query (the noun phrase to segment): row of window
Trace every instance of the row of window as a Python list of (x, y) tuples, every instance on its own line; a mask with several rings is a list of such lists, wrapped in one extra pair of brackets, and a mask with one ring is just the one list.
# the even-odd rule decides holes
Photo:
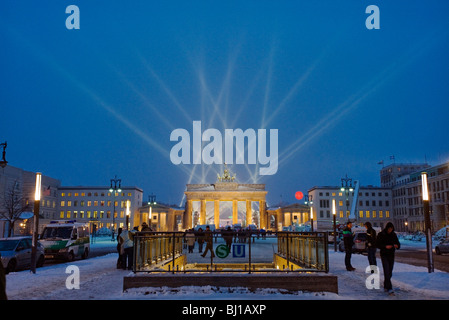
[[(321, 199), (320, 202), (320, 208), (330, 208), (330, 200)], [(371, 206), (373, 207), (380, 206), (380, 207), (384, 206), (384, 201), (382, 200), (377, 201), (375, 200), (371, 200)], [(338, 206), (341, 207), (343, 207), (344, 203), (342, 200), (339, 200), (338, 202)], [(365, 206), (370, 206), (370, 202), (369, 200), (365, 200)], [(363, 200), (359, 200), (359, 206), (363, 206), (364, 204)], [(385, 200), (385, 206), (389, 207), (389, 200)], [(345, 201), (345, 206), (347, 207), (350, 205), (348, 200)]]
[[(359, 210), (359, 218), (390, 218), (390, 212), (391, 211), (387, 210), (385, 212), (382, 210), (376, 211), (378, 210), (371, 210), (373, 211), (367, 210)], [(320, 210), (320, 218), (324, 218), (325, 213), (326, 214), (326, 218), (330, 218), (331, 214), (329, 210), (326, 211), (326, 213), (322, 210)], [(348, 218), (350, 213), (349, 211), (346, 211), (346, 216), (343, 211), (339, 211), (338, 215), (340, 219), (341, 218)]]
[[(389, 192), (383, 192), (385, 193), (379, 192), (377, 194), (380, 198), (381, 197), (383, 193), (385, 197), (387, 197), (389, 196)], [(334, 197), (336, 196), (336, 192), (331, 192), (333, 193), (327, 192), (326, 191), (325, 196), (330, 196)], [(343, 196), (343, 192), (339, 192), (337, 196), (341, 197)], [(371, 192), (371, 193), (372, 198), (373, 197), (377, 196), (375, 192)], [(370, 194), (369, 192), (364, 192), (364, 195), (368, 197)], [(360, 190), (358, 196), (363, 196), (363, 192), (361, 191)], [(319, 192), (319, 196), (324, 196), (324, 194), (323, 192)], [(354, 194), (352, 191), (351, 195), (354, 196)]]
[[(98, 200), (91, 201), (91, 200), (86, 201), (84, 200), (77, 201), (79, 200), (63, 200), (61, 201), (60, 202), (60, 207), (79, 207), (77, 206), (83, 207), (87, 205), (87, 207), (92, 207), (90, 206), (99, 207), (97, 206), (104, 207), (104, 206), (111, 207), (113, 203), (114, 204), (117, 208), (119, 204), (118, 200), (113, 202), (110, 200), (106, 201), (102, 200), (98, 201)], [(126, 208), (126, 202), (129, 200), (123, 200), (119, 202), (121, 208)]]
[[(60, 218), (63, 219), (75, 219), (79, 218), (80, 219), (86, 218), (87, 219), (111, 219), (112, 217), (112, 212), (110, 211), (96, 211), (98, 210), (90, 211), (76, 211), (78, 210), (70, 211), (65, 211), (61, 210), (60, 213)], [(114, 218), (122, 218), (122, 220), (125, 216), (125, 211), (121, 210), (123, 211), (118, 212), (116, 211), (114, 215)]]
[[(93, 193), (89, 192), (88, 191), (87, 196), (93, 196), (98, 197), (99, 195), (102, 197), (104, 197), (106, 193), (102, 192), (102, 193), (95, 192)], [(73, 195), (75, 197), (77, 197), (81, 195), (81, 197), (85, 197), (87, 193), (83, 192), (79, 193), (80, 192), (74, 192)], [(66, 197), (64, 196), (71, 197), (72, 197), (72, 193), (73, 192), (64, 193), (66, 192), (61, 192), (61, 197)], [(118, 195), (125, 196), (125, 194), (124, 192), (120, 193), (116, 192), (115, 195), (116, 196), (120, 196)], [(126, 194), (130, 197), (132, 196), (132, 193), (130, 192)], [(113, 193), (109, 192), (108, 191), (107, 196), (111, 196), (112, 194)]]

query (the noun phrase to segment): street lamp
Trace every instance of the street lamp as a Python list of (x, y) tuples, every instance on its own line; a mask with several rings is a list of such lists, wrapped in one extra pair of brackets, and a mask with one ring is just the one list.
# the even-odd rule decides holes
[(310, 212), (311, 228), (311, 232), (314, 232), (313, 221), (313, 207), (310, 207)]
[(313, 196), (311, 195), (304, 195), (305, 199), (304, 204), (308, 206), (310, 209), (311, 229), (313, 233), (313, 213), (312, 209), (313, 201)]
[(152, 194), (148, 196), (149, 202), (148, 200), (149, 211), (149, 215), (148, 217), (149, 221), (149, 225), (151, 228), (152, 212), (152, 206), (157, 204), (156, 200), (156, 196)]
[(2, 160), (0, 162), (0, 166), (1, 168), (5, 168), (8, 162), (7, 162), (5, 158), (6, 156), (6, 152), (7, 142), (5, 141), (4, 143), (0, 143), (0, 146), (3, 147), (2, 156)]
[(333, 219), (333, 223), (334, 241), (334, 249), (336, 253), (337, 251), (337, 242), (336, 225), (336, 200), (334, 199), (332, 199), (332, 207)]
[(35, 194), (34, 209), (34, 227), (32, 239), (31, 263), (31, 271), (34, 275), (36, 272), (36, 262), (37, 244), (38, 236), (39, 216), (39, 212), (41, 196), (41, 186), (42, 174), (38, 172), (37, 174), (36, 172)]
[[(345, 178), (341, 178), (341, 186), (340, 190), (343, 192), (345, 192), (346, 197), (346, 201), (347, 213), (349, 210), (349, 193), (354, 191), (352, 183), (352, 178), (348, 178), (347, 173)], [(350, 219), (349, 215), (348, 217), (348, 221)]]
[[(114, 208), (113, 214), (112, 233), (112, 237), (111, 241), (114, 241), (115, 229), (115, 222), (116, 208), (115, 201), (117, 192), (120, 193), (121, 193), (121, 179), (117, 179), (117, 176), (115, 176), (115, 178), (110, 180), (110, 187), (109, 191), (111, 194), (112, 192), (114, 196), (113, 199), (113, 210)], [(118, 187), (117, 185), (118, 183)]]
[(130, 208), (130, 200), (126, 200), (126, 227), (129, 231), (129, 224)]
[(422, 188), (422, 196), (424, 216), (425, 220), (426, 238), (427, 255), (428, 265), (428, 273), (434, 272), (433, 258), (432, 247), (431, 226), (430, 215), (430, 209), (428, 189), (427, 176), (427, 172), (421, 172)]

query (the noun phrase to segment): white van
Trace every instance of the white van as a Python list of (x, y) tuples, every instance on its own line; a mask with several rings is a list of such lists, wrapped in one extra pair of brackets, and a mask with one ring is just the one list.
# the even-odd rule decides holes
[(84, 259), (88, 256), (90, 249), (89, 227), (87, 223), (78, 223), (74, 221), (63, 221), (53, 221), (49, 224), (46, 225), (39, 239), (45, 250), (45, 258), (64, 259), (68, 261), (72, 261), (77, 257)]

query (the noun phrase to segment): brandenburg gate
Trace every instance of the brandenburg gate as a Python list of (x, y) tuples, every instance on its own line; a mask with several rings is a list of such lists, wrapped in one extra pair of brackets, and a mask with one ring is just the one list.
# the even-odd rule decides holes
[(213, 225), (217, 228), (225, 228), (229, 226), (239, 225), (243, 228), (253, 224), (256, 228), (267, 228), (266, 197), (265, 184), (241, 184), (235, 181), (235, 175), (231, 176), (226, 166), (222, 176), (218, 175), (217, 180), (215, 184), (188, 184), (185, 192), (186, 198), (186, 205), (184, 219), (184, 225), (188, 228), (192, 228), (198, 225)]

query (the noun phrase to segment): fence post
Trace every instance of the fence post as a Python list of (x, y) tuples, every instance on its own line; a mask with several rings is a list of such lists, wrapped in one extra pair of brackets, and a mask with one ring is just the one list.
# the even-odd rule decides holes
[(172, 253), (172, 259), (173, 271), (173, 275), (175, 272), (175, 232), (173, 232), (173, 237), (172, 248), (173, 246)]

